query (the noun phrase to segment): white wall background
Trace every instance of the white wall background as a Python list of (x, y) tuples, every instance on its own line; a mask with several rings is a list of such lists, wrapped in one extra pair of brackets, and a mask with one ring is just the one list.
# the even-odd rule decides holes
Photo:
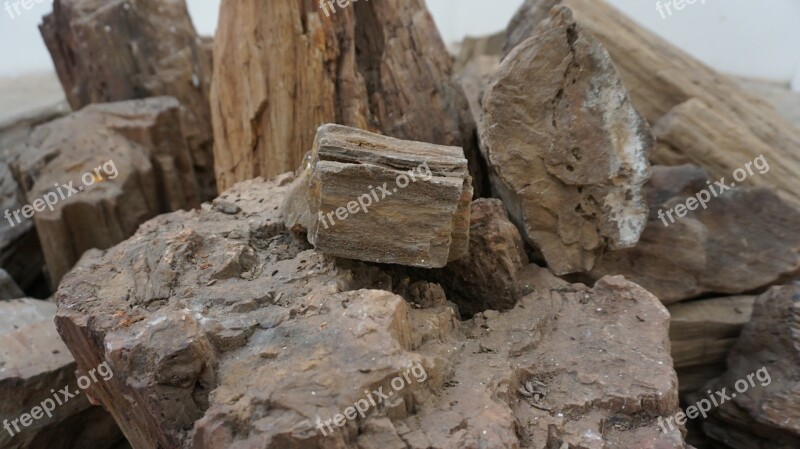
[[(795, 89), (800, 91), (800, 0), (700, 0), (664, 19), (656, 9), (656, 0), (608, 0), (636, 20), (715, 68), (731, 74), (789, 82), (793, 80)], [(0, 76), (14, 76), (36, 71), (52, 71), (52, 64), (36, 28), (42, 16), (51, 10), (50, 1), (46, 0), (13, 20), (5, 10), (0, 9)], [(426, 0), (446, 42), (456, 41), (467, 35), (483, 35), (503, 29), (523, 0)], [(191, 13), (200, 33), (213, 34), (220, 0), (188, 0)], [(0, 0), (1, 8), (7, 0)]]

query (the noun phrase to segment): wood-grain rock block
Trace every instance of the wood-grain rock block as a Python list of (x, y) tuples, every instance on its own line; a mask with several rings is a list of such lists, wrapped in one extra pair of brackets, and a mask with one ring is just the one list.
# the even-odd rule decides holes
[(292, 230), (307, 232), (308, 241), (323, 253), (346, 258), (430, 268), (438, 268), (467, 254), (469, 241), (470, 203), (473, 191), (466, 161), (460, 148), (400, 140), (338, 125), (325, 125), (319, 128), (314, 147), (284, 204), (286, 226)]

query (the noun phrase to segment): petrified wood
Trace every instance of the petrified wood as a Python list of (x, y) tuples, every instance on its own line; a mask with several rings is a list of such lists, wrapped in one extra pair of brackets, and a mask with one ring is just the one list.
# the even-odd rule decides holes
[(132, 235), (140, 224), (158, 214), (178, 209), (199, 206), (198, 191), (188, 147), (180, 127), (180, 104), (172, 97), (156, 97), (151, 99), (91, 105), (66, 117), (38, 127), (15, 151), (10, 166), (24, 194), (24, 209), (12, 218), (16, 226), (23, 226), (33, 220), (43, 249), (51, 284), (55, 288), (61, 278), (77, 261), (85, 251), (91, 248), (107, 249)]
[(287, 227), (295, 231), (306, 232), (308, 240), (317, 250), (334, 256), (376, 262), (425, 267), (443, 267), (448, 261), (458, 259), (468, 252), (470, 206), (472, 187), (466, 161), (460, 148), (400, 140), (338, 125), (325, 125), (319, 128), (313, 150), (301, 168), (302, 172), (284, 206)]
[(644, 118), (635, 111), (628, 98), (627, 92), (606, 50), (574, 20), (569, 8), (556, 8), (548, 21), (542, 24), (533, 37), (520, 44), (505, 58), (484, 98), (484, 118), (481, 124), (481, 145), (487, 155), (493, 192), (504, 200), (512, 217), (529, 243), (540, 249), (551, 270), (557, 274), (587, 271), (593, 267), (597, 257), (606, 250), (631, 247), (636, 244), (647, 220), (647, 208), (642, 187), (650, 175), (647, 154), (653, 143), (652, 134)]
[(52, 13), (44, 18), (40, 30), (51, 56), (70, 105), (76, 111), (89, 104), (113, 102), (159, 96), (171, 96), (178, 99), (182, 107), (180, 116), (182, 128), (188, 143), (202, 199), (210, 199), (216, 196), (213, 155), (213, 140), (209, 100), (212, 71), (212, 49), (208, 40), (199, 36), (194, 27), (184, 0), (113, 1), (85, 0), (55, 0)]
[(475, 184), (475, 194), (481, 194), (484, 175), (476, 139), (474, 123), (461, 87), (452, 78), (452, 61), (423, 0), (342, 1), (320, 5), (318, 1), (223, 0), (215, 44), (216, 61), (211, 94), (214, 125), (217, 178), (220, 188), (225, 189), (240, 181), (258, 176), (269, 177), (295, 169), (312, 146), (315, 129), (324, 123), (335, 123), (359, 128), (398, 138), (464, 148)]

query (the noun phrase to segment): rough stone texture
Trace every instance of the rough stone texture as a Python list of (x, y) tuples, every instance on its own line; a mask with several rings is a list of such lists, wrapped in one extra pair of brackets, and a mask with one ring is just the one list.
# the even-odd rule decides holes
[(587, 271), (592, 268), (598, 255), (608, 249), (626, 248), (635, 245), (646, 223), (647, 209), (642, 188), (649, 175), (647, 156), (653, 142), (652, 134), (645, 120), (633, 109), (621, 80), (605, 49), (573, 19), (569, 8), (556, 8), (549, 20), (535, 35), (518, 46), (505, 58), (484, 99), (484, 120), (481, 124), (481, 144), (488, 157), (493, 190), (505, 202), (527, 241), (540, 249), (550, 268), (557, 274)]
[[(732, 183), (734, 170), (746, 170), (746, 164), (750, 162), (754, 174), (745, 177), (744, 182), (735, 182), (739, 185), (770, 188), (787, 200), (800, 206), (800, 159), (793, 153), (785, 153), (763, 142), (748, 129), (735, 122), (708, 105), (697, 99), (691, 99), (674, 108), (654, 125), (653, 129), (660, 144), (667, 145), (680, 155), (685, 155), (690, 162), (705, 168), (713, 179), (725, 178)], [(767, 165), (766, 169), (757, 170), (752, 167), (753, 158), (762, 156)], [(654, 164), (665, 165), (670, 164), (671, 158), (652, 157)]]
[(510, 222), (507, 210), (498, 199), (479, 199), (472, 202), (470, 217), (469, 240), (469, 254), (451, 262), (441, 270), (431, 270), (421, 271), (420, 275), (440, 284), (447, 293), (448, 299), (457, 305), (463, 316), (470, 317), (479, 312), (490, 310), (506, 311), (512, 309), (523, 295), (525, 288), (522, 281), (521, 271), (528, 265), (528, 258), (525, 252), (524, 244), (517, 228)]
[(417, 142), (404, 141), (338, 125), (323, 125), (318, 131), (313, 150), (301, 168), (302, 172), (283, 206), (286, 226), (294, 231), (307, 233), (308, 240), (318, 251), (335, 256), (374, 262), (433, 268), (443, 267), (447, 262), (464, 256), (468, 252), (470, 204), (473, 192), (466, 160), (461, 149)]
[(0, 300), (22, 298), (26, 295), (23, 292), (10, 275), (4, 269), (0, 268)]
[(89, 104), (113, 102), (159, 96), (171, 96), (177, 98), (182, 106), (180, 117), (181, 127), (186, 136), (202, 199), (209, 199), (216, 196), (213, 156), (213, 138), (209, 102), (212, 68), (212, 51), (208, 40), (197, 35), (184, 0), (55, 0), (52, 13), (45, 17), (40, 29), (54, 63), (68, 100), (74, 111)]
[[(728, 393), (738, 393), (734, 385), (743, 378), (749, 387), (746, 393), (739, 393), (713, 411), (709, 419), (703, 424), (706, 434), (734, 449), (790, 449), (800, 447), (800, 383), (798, 379), (798, 367), (800, 363), (800, 283), (796, 282), (787, 285), (774, 287), (756, 299), (751, 320), (745, 327), (727, 360), (728, 371), (720, 378), (706, 386), (717, 392), (726, 386)], [(754, 385), (747, 378), (763, 368), (770, 377), (751, 377)]]
[(675, 304), (667, 307), (671, 316), (670, 329), (671, 353), (678, 376), (681, 393), (697, 391), (710, 380), (722, 374), (725, 369), (725, 360), (740, 334), (745, 324), (750, 320), (755, 296), (734, 296), (705, 299)]
[[(714, 119), (729, 129), (735, 129), (734, 136), (746, 136), (752, 152), (750, 159), (760, 154), (754, 148), (768, 148), (774, 155), (773, 160), (782, 162), (790, 176), (774, 174), (770, 176), (774, 185), (792, 185), (783, 194), (787, 197), (800, 198), (800, 179), (796, 175), (800, 170), (800, 128), (756, 95), (740, 86), (737, 81), (715, 71), (638, 24), (603, 0), (526, 0), (507, 30), (508, 40), (505, 49), (510, 50), (530, 36), (554, 5), (563, 5), (572, 9), (578, 22), (605, 46), (629, 91), (633, 104), (653, 125), (676, 107), (692, 99), (713, 108)], [(713, 147), (709, 142), (717, 138), (721, 144), (729, 141), (714, 124), (708, 123), (706, 114), (686, 118), (695, 125), (696, 138), (686, 142), (687, 148), (676, 148), (683, 154), (703, 150), (727, 153), (730, 149), (726, 146)], [(733, 148), (738, 150), (741, 142), (733, 142)], [(712, 172), (716, 167), (710, 165), (703, 167)]]
[[(642, 286), (668, 304), (711, 293), (726, 294), (739, 294), (759, 290), (800, 274), (800, 235), (797, 231), (800, 220), (800, 213), (769, 190), (761, 188), (733, 188), (710, 200), (705, 210), (700, 207), (680, 219), (673, 211), (674, 224), (666, 216), (666, 212), (707, 187), (711, 178), (699, 167), (687, 165), (675, 167), (655, 167), (647, 191), (650, 214), (648, 226), (636, 247), (604, 254), (590, 275), (594, 280), (609, 274), (620, 274)], [(658, 214), (661, 209), (665, 218), (660, 218)]]
[[(39, 206), (33, 217), (46, 261), (51, 284), (54, 288), (61, 278), (77, 261), (83, 252), (91, 248), (107, 248), (129, 237), (142, 222), (160, 213), (199, 206), (197, 188), (188, 147), (180, 130), (178, 102), (169, 96), (148, 99), (88, 106), (80, 111), (39, 127), (14, 153), (11, 168), (26, 198), (25, 203)], [(41, 202), (46, 194), (57, 201), (52, 211)], [(63, 185), (71, 183), (76, 192), (72, 193)], [(23, 223), (30, 222), (20, 214)]]
[(334, 5), (335, 13), (320, 9), (319, 2), (297, 1), (225, 0), (222, 4), (215, 44), (216, 61), (211, 98), (216, 140), (215, 151), (218, 183), (222, 191), (239, 181), (259, 176), (273, 176), (296, 168), (312, 147), (315, 129), (325, 123), (338, 123), (398, 138), (464, 148), (477, 195), (483, 193), (484, 169), (478, 150), (474, 123), (462, 90), (452, 78), (452, 63), (423, 0), (388, 0), (355, 2), (343, 8)]
[(49, 302), (31, 299), (17, 299), (8, 301), (0, 301), (0, 399), (0, 420), (8, 420), (15, 435), (11, 436), (6, 429), (0, 428), (0, 447), (7, 449), (102, 449), (112, 447), (121, 437), (120, 431), (109, 414), (101, 408), (90, 405), (85, 394), (80, 394), (53, 409), (52, 417), (44, 415), (26, 428), (17, 422), (21, 432), (17, 433), (11, 422), (52, 396), (51, 389), (59, 390), (68, 385), (71, 392), (78, 390), (75, 373), (76, 365), (67, 348), (59, 338), (53, 320), (56, 313), (56, 304)]
[[(135, 448), (370, 448), (443, 449), (584, 447), (589, 448), (684, 448), (680, 432), (661, 433), (655, 420), (677, 409), (677, 381), (671, 365), (667, 335), (668, 313), (652, 294), (620, 278), (605, 278), (592, 289), (567, 283), (532, 265), (526, 281), (538, 287), (509, 313), (485, 312), (462, 324), (436, 284), (393, 277), (378, 266), (322, 255), (293, 237), (283, 225), (280, 206), (294, 176), (287, 174), (267, 182), (257, 179), (240, 184), (203, 210), (163, 215), (143, 225), (132, 239), (104, 252), (92, 250), (64, 280), (56, 296), (59, 303), (58, 328), (82, 368), (108, 360), (116, 376), (98, 388), (97, 398), (108, 407)], [(317, 428), (367, 395), (364, 391), (382, 388), (391, 397), (325, 437)], [(392, 379), (416, 365), (426, 376), (412, 377), (401, 391), (391, 388)], [(393, 291), (413, 296), (413, 305)]]

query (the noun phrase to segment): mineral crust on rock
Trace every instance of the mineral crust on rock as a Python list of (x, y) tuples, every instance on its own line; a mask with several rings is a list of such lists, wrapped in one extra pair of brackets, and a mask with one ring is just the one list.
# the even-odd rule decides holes
[[(608, 275), (620, 274), (644, 287), (667, 305), (706, 294), (741, 294), (762, 289), (800, 274), (800, 213), (770, 190), (759, 188), (736, 187), (724, 190), (713, 182), (707, 173), (697, 166), (686, 165), (674, 167), (655, 166), (647, 191), (650, 214), (648, 225), (636, 247), (604, 254), (598, 261), (590, 276), (595, 279)], [(706, 190), (709, 198), (704, 209), (697, 200), (697, 193)], [(688, 198), (694, 198), (693, 211), (686, 207)]]
[(38, 127), (14, 152), (11, 169), (22, 190), (28, 210), (13, 217), (15, 226), (24, 226), (33, 219), (42, 246), (51, 283), (53, 287), (89, 248), (107, 248), (129, 237), (142, 222), (158, 214), (178, 209), (199, 206), (197, 185), (186, 140), (181, 132), (179, 103), (172, 97), (155, 97), (151, 99), (91, 105), (66, 117)]
[(287, 227), (294, 231), (306, 232), (308, 240), (318, 251), (338, 257), (421, 267), (443, 267), (447, 262), (464, 256), (468, 250), (472, 181), (461, 149), (417, 142), (404, 141), (338, 125), (325, 125), (319, 128), (313, 150), (301, 168), (302, 172), (283, 206)]
[[(174, 212), (145, 223), (132, 239), (106, 251), (91, 251), (64, 280), (56, 296), (59, 303), (58, 329), (82, 369), (107, 360), (115, 377), (99, 386), (96, 395), (115, 417), (136, 449), (301, 448), (403, 448), (407, 449), (552, 448), (684, 448), (679, 430), (662, 434), (656, 420), (677, 410), (677, 381), (671, 365), (667, 335), (668, 313), (655, 297), (640, 287), (615, 276), (603, 279), (592, 288), (565, 282), (532, 265), (525, 280), (536, 288), (508, 313), (488, 311), (462, 323), (438, 286), (420, 280), (398, 277), (378, 265), (326, 256), (294, 237), (284, 225), (280, 207), (294, 177), (288, 173), (268, 182), (258, 179), (241, 183), (202, 210)], [(397, 293), (413, 296), (414, 306)]]
[[(50, 302), (24, 298), (20, 299), (0, 301), (0, 399), (0, 417), (9, 427), (0, 429), (0, 447), (7, 449), (41, 449), (112, 448), (121, 437), (119, 429), (109, 414), (99, 407), (90, 405), (85, 391), (79, 390), (76, 379), (76, 363), (59, 337), (53, 322), (56, 312), (56, 305)], [(45, 406), (51, 410), (46, 414), (42, 409), (42, 402), (51, 399)], [(61, 391), (65, 386), (74, 397), (64, 396)], [(54, 401), (54, 388), (61, 405)], [(39, 407), (38, 412), (31, 416), (33, 407)]]
[(541, 25), (534, 36), (518, 45), (504, 60), (484, 98), (484, 119), (481, 125), (481, 143), (488, 159), (493, 191), (504, 201), (526, 240), (540, 249), (549, 267), (557, 274), (587, 271), (593, 267), (597, 257), (606, 250), (631, 247), (636, 244), (647, 220), (647, 207), (642, 189), (649, 176), (647, 154), (654, 141), (646, 120), (634, 110), (622, 81), (606, 50), (574, 20), (569, 8), (555, 8), (548, 22)]

